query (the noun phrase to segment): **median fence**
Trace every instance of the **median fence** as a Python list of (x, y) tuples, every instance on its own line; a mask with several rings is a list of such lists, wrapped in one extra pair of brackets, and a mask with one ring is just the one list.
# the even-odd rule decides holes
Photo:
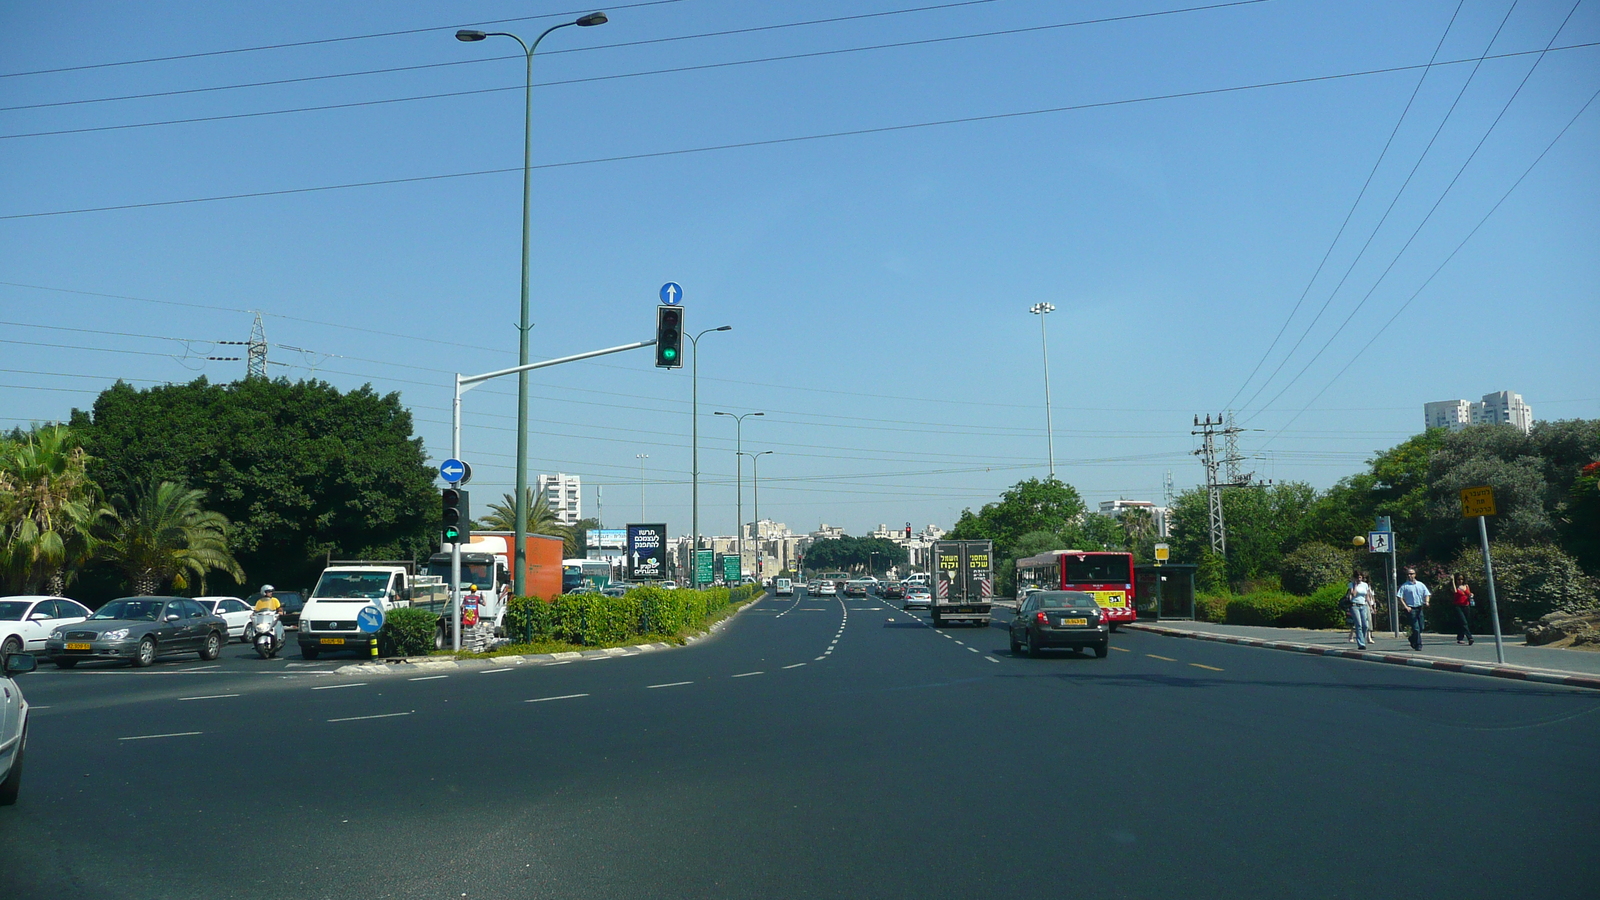
[(547, 601), (533, 596), (512, 598), (505, 617), (505, 634), (513, 640), (528, 643), (545, 641), (594, 646), (621, 643), (646, 635), (674, 637), (705, 625), (708, 619), (729, 607), (757, 595), (761, 589), (753, 584), (734, 588), (682, 589), (669, 590), (651, 586), (635, 588), (620, 598), (593, 594), (566, 594)]

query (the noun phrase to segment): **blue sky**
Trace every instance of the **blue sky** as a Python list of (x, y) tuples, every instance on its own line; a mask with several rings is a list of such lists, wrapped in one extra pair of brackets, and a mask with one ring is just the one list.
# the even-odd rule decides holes
[[(1236, 408), (1257, 474), (1326, 486), (1420, 428), (1423, 402), (1517, 390), (1541, 419), (1599, 417), (1600, 105), (1600, 46), (1366, 74), (1447, 61), (1600, 42), (1596, 0), (1411, 0), (1405, 3), (1278, 0), (1088, 24), (1071, 23), (1205, 6), (1204, 2), (735, 2), (680, 0), (608, 7), (609, 25), (555, 31), (535, 62), (533, 220), (533, 355), (549, 358), (651, 337), (658, 286), (683, 284), (690, 330), (733, 325), (703, 340), (700, 371), (702, 531), (730, 534), (735, 520), (734, 424), (712, 411), (766, 411), (744, 427), (744, 449), (761, 452), (761, 513), (800, 529), (950, 522), (1047, 465), (1039, 325), (1029, 306), (1048, 300), (1057, 473), (1090, 499), (1159, 499), (1168, 470), (1179, 491), (1200, 481), (1191, 417)], [(241, 375), (236, 346), (263, 312), (274, 374), (400, 392), (435, 458), (447, 451), (451, 377), (515, 364), (521, 208), (522, 63), (511, 40), (457, 43), (458, 26), (525, 35), (588, 10), (556, 3), (6, 4), (0, 15), (0, 427), (62, 418), (119, 376), (139, 385)], [(588, 514), (602, 485), (607, 525), (638, 520), (642, 452), (646, 518), (688, 530), (690, 373), (658, 371), (641, 351), (535, 373), (531, 470), (581, 474)], [(510, 378), (466, 395), (464, 441), (479, 496), (510, 490), (516, 384)], [(498, 173), (308, 192), (300, 189), (509, 169)], [(406, 71), (202, 90), (404, 67)]]

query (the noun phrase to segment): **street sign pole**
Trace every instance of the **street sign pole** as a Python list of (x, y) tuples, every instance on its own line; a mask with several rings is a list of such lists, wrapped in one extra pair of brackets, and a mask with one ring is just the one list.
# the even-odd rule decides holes
[(1498, 664), (1504, 664), (1503, 637), (1499, 620), (1489, 541), (1485, 517), (1497, 514), (1493, 488), (1488, 486), (1481, 486), (1460, 490), (1462, 513), (1464, 518), (1477, 518), (1481, 548), (1484, 559), (1485, 572)]

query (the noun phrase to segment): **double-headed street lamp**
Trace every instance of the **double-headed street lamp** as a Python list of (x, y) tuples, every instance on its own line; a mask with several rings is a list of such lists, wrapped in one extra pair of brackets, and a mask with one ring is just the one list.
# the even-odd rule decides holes
[(709, 332), (726, 332), (732, 329), (731, 324), (708, 329), (694, 335), (688, 335), (693, 349), (691, 366), (692, 398), (692, 540), (690, 566), (692, 587), (698, 589), (700, 585), (697, 561), (700, 533), (698, 527), (698, 410), (697, 374), (698, 370), (698, 339)]
[[(455, 35), (461, 42), (479, 42), (491, 36), (511, 37), (523, 48), (526, 59), (525, 108), (525, 137), (521, 271), (521, 310), (519, 326), (519, 366), (529, 365), (529, 333), (531, 329), (529, 300), (531, 203), (531, 172), (532, 68), (534, 54), (543, 38), (559, 28), (574, 26), (588, 27), (604, 24), (609, 20), (604, 12), (592, 12), (573, 21), (559, 23), (546, 29), (530, 46), (515, 34), (461, 29)], [(527, 465), (529, 382), (528, 371), (518, 372), (518, 405), (515, 505), (514, 593), (519, 596), (525, 595), (526, 545), (528, 505)]]
[(756, 535), (756, 575), (759, 580), (761, 573), (761, 538), (759, 528), (760, 517), (759, 512), (759, 483), (757, 465), (760, 456), (772, 454), (776, 451), (768, 451), (754, 453), (745, 453), (741, 451), (739, 455), (751, 457), (752, 461), (754, 508), (753, 516), (755, 521)]
[(1039, 316), (1041, 324), (1041, 334), (1044, 363), (1044, 374), (1047, 421), (1047, 443), (1049, 455), (1049, 476), (1051, 480), (1055, 479), (1053, 447), (1053, 429), (1051, 418), (1050, 388), (1048, 370), (1048, 358), (1047, 339), (1045, 329), (1045, 316), (1055, 310), (1054, 306), (1047, 302), (1036, 303), (1029, 311)]
[(714, 415), (734, 418), (736, 422), (736, 515), (737, 521), (736, 542), (741, 568), (741, 576), (743, 563), (742, 546), (743, 525), (742, 514), (742, 438), (742, 418), (752, 416), (764, 416), (764, 412), (751, 412), (736, 415), (728, 412), (716, 411)]

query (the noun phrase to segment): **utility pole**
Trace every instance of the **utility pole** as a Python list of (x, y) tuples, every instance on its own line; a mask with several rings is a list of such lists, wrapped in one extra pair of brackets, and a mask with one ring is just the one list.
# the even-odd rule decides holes
[[(245, 359), (247, 363), (246, 379), (266, 378), (268, 346), (264, 334), (264, 326), (261, 313), (256, 311), (249, 341), (217, 341), (218, 345), (243, 346), (247, 347), (247, 355)], [(206, 357), (212, 361), (240, 361), (239, 357), (213, 357)]]
[(648, 454), (635, 454), (640, 464), (640, 522), (645, 522), (645, 460), (649, 458)]
[[(1202, 447), (1193, 452), (1201, 457), (1206, 470), (1210, 540), (1210, 550), (1226, 558), (1226, 531), (1222, 503), (1223, 488), (1259, 485), (1254, 479), (1254, 473), (1241, 473), (1239, 465), (1243, 458), (1238, 452), (1237, 435), (1243, 430), (1234, 424), (1233, 415), (1217, 414), (1215, 419), (1208, 413), (1203, 421), (1197, 414), (1194, 418), (1194, 429), (1190, 434), (1203, 436)], [(1219, 434), (1224, 437), (1225, 455), (1219, 459), (1215, 439)]]

